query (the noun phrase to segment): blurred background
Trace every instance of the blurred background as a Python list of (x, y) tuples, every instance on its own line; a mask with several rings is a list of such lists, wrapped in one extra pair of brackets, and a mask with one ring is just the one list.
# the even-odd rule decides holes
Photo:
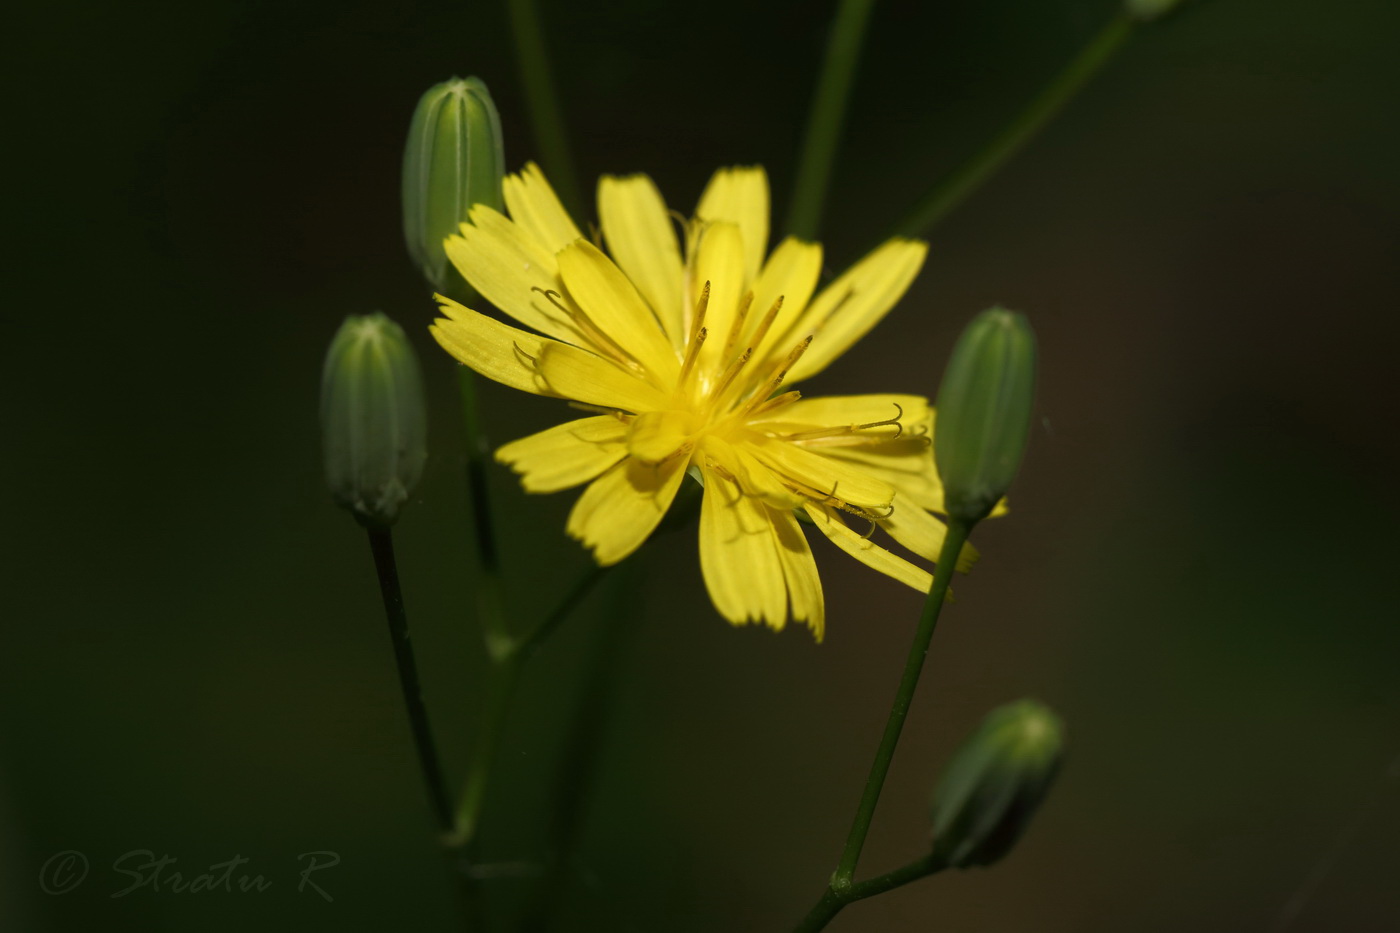
[[(503, 4), (422, 2), (72, 3), (14, 11), (5, 60), (9, 207), (6, 485), (11, 491), (0, 680), (0, 925), (6, 931), (453, 930), (456, 906), (414, 759), (365, 538), (323, 491), (316, 416), (320, 358), (344, 315), (382, 309), (403, 324), (422, 351), (431, 397), (430, 467), (396, 534), (411, 623), (438, 737), (454, 784), (465, 773), (482, 686), (453, 366), (426, 334), (434, 309), (402, 246), (398, 193), (402, 139), (422, 90), (454, 74), (484, 77), (502, 112), (509, 165), (534, 157)], [(926, 798), (943, 760), (991, 706), (1035, 695), (1067, 719), (1072, 753), (1059, 785), (1021, 846), (997, 868), (942, 875), (847, 909), (832, 931), (1391, 931), (1400, 929), (1400, 715), (1395, 397), (1400, 181), (1396, 5), (1384, 1), (1204, 0), (1140, 33), (1058, 122), (934, 232), (925, 270), (898, 309), (810, 390), (934, 393), (950, 344), (970, 315), (998, 301), (1029, 313), (1042, 343), (1039, 419), (1010, 515), (977, 530), (983, 559), (945, 615), (861, 865), (864, 876), (910, 861), (927, 844)], [(727, 626), (704, 597), (692, 527), (653, 541), (583, 607), (533, 663), (509, 723), (485, 828), (500, 930), (540, 906), (534, 891), (563, 798), (581, 800), (557, 930), (787, 930), (813, 902), (837, 860), (922, 599), (816, 541), (829, 606), (827, 639)], [(834, 3), (540, 3), (580, 172), (650, 172), (675, 208), (688, 212), (716, 165), (763, 162), (783, 217), (798, 138)], [(921, 190), (972, 152), (1081, 47), (1115, 9), (1109, 0), (886, 1), (876, 4), (823, 230), (834, 271), (883, 234)], [(504, 469), (492, 468), (516, 619), (535, 620), (586, 562), (561, 529), (573, 494), (527, 498)], [(262, 894), (133, 890), (113, 862), (135, 849), (172, 857), (186, 878), (237, 856), (273, 884)], [(485, 421), (498, 443), (556, 422), (560, 404), (486, 385)], [(553, 776), (578, 718), (600, 738), (596, 767)], [(50, 896), (54, 854), (73, 850), (91, 866), (82, 885)], [(313, 879), (333, 901), (298, 883), (307, 851), (340, 856)]]

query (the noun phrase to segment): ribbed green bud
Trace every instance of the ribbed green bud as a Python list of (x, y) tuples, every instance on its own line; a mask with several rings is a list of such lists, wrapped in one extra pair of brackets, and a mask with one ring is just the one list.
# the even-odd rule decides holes
[(1125, 0), (1125, 10), (1131, 18), (1141, 21), (1150, 21), (1161, 17), (1173, 11), (1180, 4), (1182, 0)]
[(934, 855), (953, 867), (966, 868), (994, 863), (1007, 854), (1026, 829), (1053, 782), (1062, 760), (1063, 728), (1059, 717), (1040, 703), (1028, 699), (996, 708), (985, 718), (977, 731), (959, 747), (933, 793), (931, 807)]
[(1033, 331), (1023, 315), (996, 307), (978, 315), (964, 331), (952, 353), (938, 394), (934, 441), (935, 462), (944, 488), (945, 510), (950, 517), (970, 523), (982, 520), (1005, 494), (1020, 466), (1028, 439), (1036, 368), (1036, 349)]
[(382, 313), (348, 317), (332, 341), (324, 363), (321, 393), (321, 419), (326, 480), (336, 503), (350, 510), (363, 523), (379, 527), (392, 524), (420, 478), (426, 455), (426, 414), (422, 376), (416, 355), (400, 327)]
[(404, 228), (408, 251), (428, 281), (440, 293), (461, 298), (466, 284), (447, 258), (442, 242), (466, 220), (471, 206), (481, 203), (501, 211), (504, 166), (503, 143), (498, 114), (484, 83), (476, 77), (455, 78), (432, 87), (421, 98), (414, 113), (405, 150), (402, 189)]

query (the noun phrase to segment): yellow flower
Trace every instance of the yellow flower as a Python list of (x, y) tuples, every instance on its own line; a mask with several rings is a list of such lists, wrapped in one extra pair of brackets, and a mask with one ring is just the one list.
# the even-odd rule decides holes
[(765, 259), (769, 222), (768, 179), (761, 168), (722, 169), (713, 176), (684, 232), (684, 250), (662, 196), (647, 176), (602, 177), (597, 191), (601, 232), (612, 258), (583, 237), (536, 166), (504, 180), (507, 216), (480, 204), (445, 246), (450, 259), (475, 290), (530, 331), (509, 326), (439, 295), (442, 313), (431, 332), (449, 353), (485, 377), (533, 394), (562, 398), (595, 413), (505, 445), (496, 456), (520, 473), (525, 490), (544, 494), (588, 483), (566, 527), (605, 566), (631, 555), (656, 528), (688, 472), (704, 486), (698, 538), (702, 573), (717, 610), (735, 625), (755, 620), (781, 630), (790, 615), (823, 636), (824, 608), (820, 579), (798, 513), (856, 559), (922, 592), (932, 584), (929, 572), (869, 540), (876, 525), (919, 557), (936, 559), (946, 527), (929, 512), (943, 507), (930, 447), (933, 413), (925, 397), (876, 395), (804, 399), (788, 387), (821, 371), (874, 326), (903, 294), (923, 264), (926, 244), (897, 238), (884, 243), (814, 297), (823, 259), (821, 246), (788, 237)]

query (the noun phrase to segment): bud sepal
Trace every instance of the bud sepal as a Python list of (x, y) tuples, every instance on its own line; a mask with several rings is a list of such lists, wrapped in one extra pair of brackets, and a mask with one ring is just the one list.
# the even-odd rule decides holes
[(938, 861), (960, 868), (991, 865), (1006, 855), (1025, 831), (1058, 774), (1063, 755), (1063, 725), (1058, 716), (1037, 701), (1027, 699), (999, 707), (987, 715), (976, 732), (961, 744), (940, 778), (931, 798), (933, 854)]
[(986, 517), (1002, 498), (1019, 470), (1028, 440), (1036, 373), (1036, 344), (1033, 332), (1024, 315), (995, 307), (978, 315), (962, 333), (951, 355), (938, 395), (934, 434), (935, 463), (944, 489), (945, 510), (951, 518), (972, 524)]
[(426, 456), (426, 411), (424, 385), (418, 360), (401, 327), (380, 312), (347, 318), (331, 342), (324, 362), (321, 389), (321, 419), (325, 476), (334, 500), (370, 528), (391, 526), (420, 479)]

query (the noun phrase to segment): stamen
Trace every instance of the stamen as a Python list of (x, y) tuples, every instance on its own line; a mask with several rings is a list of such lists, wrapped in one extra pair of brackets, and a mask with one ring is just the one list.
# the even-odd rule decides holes
[(690, 340), (687, 350), (678, 378), (677, 385), (683, 387), (685, 386), (708, 335), (708, 328), (701, 326), (697, 334)]
[(749, 291), (742, 298), (719, 359), (728, 359), (730, 354), (738, 343), (744, 329), (746, 318), (754, 297), (753, 292)]
[(728, 470), (712, 458), (707, 458), (707, 466), (715, 473), (734, 485), (735, 497), (725, 504), (732, 506), (738, 504), (743, 493), (737, 478)]
[(753, 353), (753, 348), (749, 347), (727, 369), (711, 393), (711, 398), (718, 401), (729, 387), (739, 373), (749, 361)]
[(704, 284), (700, 296), (695, 305), (688, 331), (688, 343), (694, 343), (698, 333), (702, 330), (707, 311), (711, 288), (711, 284), (708, 279)]
[(806, 441), (850, 435), (862, 430), (888, 426), (896, 427), (896, 433), (891, 437), (881, 439), (894, 440), (900, 438), (903, 432), (902, 418), (904, 413), (902, 407), (897, 403), (891, 403), (897, 408), (897, 415), (891, 419), (861, 424), (854, 424), (785, 435), (781, 435), (782, 439), (790, 441)]
[(590, 412), (601, 415), (612, 415), (622, 422), (627, 423), (635, 416), (623, 410), (574, 401), (568, 401), (568, 407), (576, 410)]
[(531, 290), (540, 294), (570, 319), (581, 334), (590, 340), (600, 349), (625, 366), (646, 376), (646, 370), (624, 350), (602, 331), (581, 308), (569, 308), (563, 304), (562, 296), (558, 291), (533, 286)]
[(892, 426), (896, 427), (896, 432), (892, 439), (898, 439), (903, 434), (903, 428), (901, 421), (903, 414), (903, 408), (897, 403), (892, 403), (897, 410), (897, 414), (894, 418), (881, 421), (872, 422), (853, 426), (856, 430), (861, 430), (887, 426)]
[(760, 322), (749, 342), (756, 347), (760, 347), (777, 317), (783, 304), (784, 296), (780, 295)]
[[(779, 408), (784, 407), (800, 399), (801, 395), (798, 390), (791, 390), (781, 395), (769, 399), (759, 404), (748, 413), (750, 418), (755, 418), (769, 413)], [(755, 401), (759, 398), (756, 394)]]
[(789, 320), (775, 333), (774, 342), (778, 343), (788, 339), (793, 330), (802, 325), (802, 329), (808, 330), (811, 336), (819, 335), (829, 321), (839, 312), (841, 308), (853, 295), (853, 290), (848, 287), (846, 291), (833, 308), (820, 320), (809, 327), (804, 324), (805, 319), (810, 316), (805, 311)]
[(781, 384), (787, 374), (809, 347), (813, 338), (810, 336), (792, 349), (772, 377), (750, 396), (748, 403), (735, 414), (739, 416), (751, 416), (751, 410), (763, 404)]

